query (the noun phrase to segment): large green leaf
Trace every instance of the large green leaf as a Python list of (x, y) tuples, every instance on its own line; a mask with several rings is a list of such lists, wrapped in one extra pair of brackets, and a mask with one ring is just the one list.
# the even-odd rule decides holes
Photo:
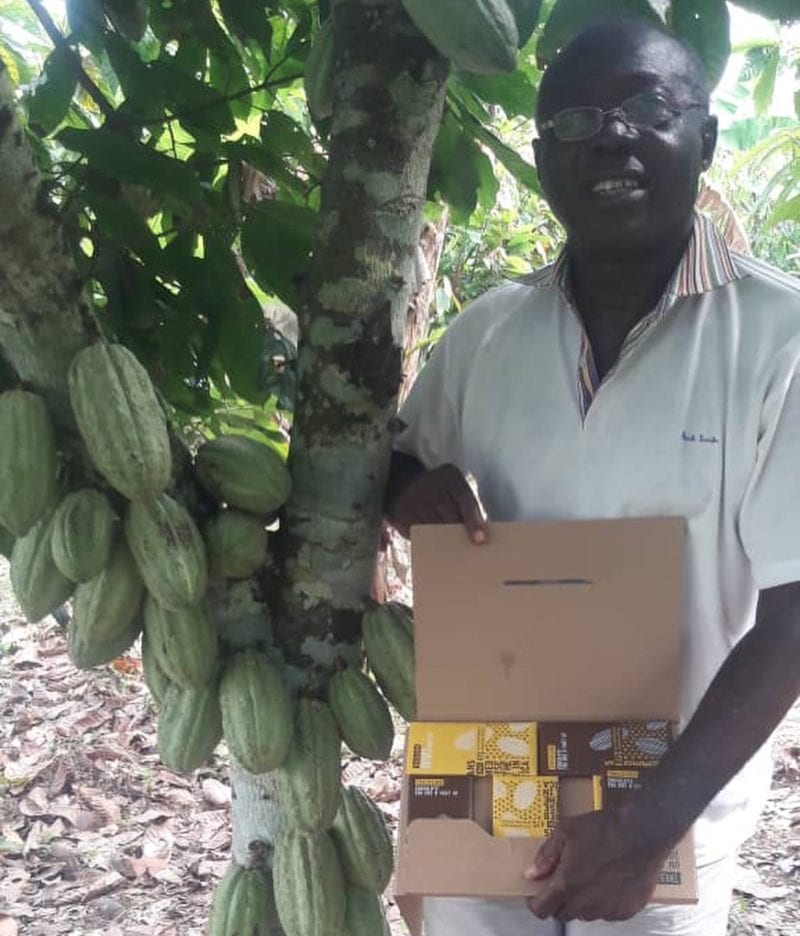
[[(440, 195), (450, 206), (453, 219), (458, 223), (465, 223), (480, 202), (483, 207), (489, 207), (489, 201), (493, 201), (497, 183), (489, 161), (472, 136), (465, 132), (452, 113), (446, 113), (435, 142), (428, 184), (429, 197)], [(493, 180), (493, 191), (489, 191), (486, 187), (492, 187), (487, 171), (487, 166)]]
[(800, 3), (796, 0), (731, 0), (735, 5), (756, 13), (770, 19), (777, 19), (787, 21), (800, 21)]
[(464, 73), (458, 75), (457, 80), (487, 103), (500, 105), (509, 117), (518, 116), (533, 117), (535, 113), (537, 90), (530, 78), (521, 68), (511, 73), (496, 75), (484, 75)]
[(37, 86), (28, 104), (29, 117), (32, 123), (39, 126), (45, 135), (51, 133), (61, 122), (66, 115), (77, 86), (77, 64), (71, 52), (57, 48), (48, 57), (44, 65), (43, 80)]
[(508, 0), (516, 21), (519, 38), (519, 47), (522, 48), (527, 42), (538, 24), (542, 4), (542, 0)]
[(660, 19), (647, 0), (557, 0), (549, 17), (537, 46), (537, 57), (540, 62), (547, 63), (553, 59), (559, 50), (565, 46), (575, 33), (591, 21), (601, 16), (622, 13), (634, 14), (661, 23)]
[(313, 239), (317, 223), (317, 214), (305, 207), (284, 202), (266, 201), (259, 204), (245, 221), (242, 232), (242, 247), (247, 264), (252, 270), (260, 287), (269, 293), (275, 295), (290, 306), (297, 308), (297, 287), (300, 281), (309, 271)]
[(712, 89), (719, 81), (725, 69), (730, 52), (730, 16), (725, 0), (672, 0), (669, 16), (669, 23), (676, 34), (689, 42), (699, 55), (705, 68), (709, 85)]
[(199, 182), (185, 164), (157, 153), (140, 144), (102, 128), (93, 130), (63, 129), (57, 139), (68, 149), (86, 156), (93, 167), (112, 178), (140, 184), (159, 194), (176, 197), (190, 203), (199, 202), (202, 194)]
[(765, 63), (753, 89), (753, 100), (756, 114), (761, 117), (767, 113), (773, 100), (780, 58), (780, 54), (778, 46), (773, 46), (765, 51)]
[(769, 219), (769, 223), (772, 224), (788, 220), (800, 221), (800, 195), (785, 201), (781, 201), (775, 209)]
[(264, 50), (268, 50), (271, 43), (271, 27), (266, 15), (265, 5), (257, 3), (238, 0), (219, 0), (220, 9), (224, 20), (230, 31), (241, 40), (248, 41), (252, 40)]
[(98, 53), (102, 49), (105, 24), (105, 14), (101, 0), (66, 0), (66, 7), (68, 23), (72, 39), (79, 41), (93, 52)]

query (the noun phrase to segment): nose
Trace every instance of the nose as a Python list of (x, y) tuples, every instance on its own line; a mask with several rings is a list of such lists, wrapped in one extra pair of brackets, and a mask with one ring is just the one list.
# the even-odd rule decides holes
[(625, 120), (619, 110), (614, 109), (606, 112), (603, 116), (601, 128), (593, 141), (595, 148), (606, 151), (611, 150), (616, 150), (627, 147), (638, 134)]

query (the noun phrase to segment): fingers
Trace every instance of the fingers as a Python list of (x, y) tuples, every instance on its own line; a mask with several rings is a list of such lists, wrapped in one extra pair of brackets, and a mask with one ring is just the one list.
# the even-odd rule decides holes
[(488, 538), (488, 527), (476, 498), (465, 478), (458, 472), (455, 478), (450, 493), (458, 513), (458, 517), (464, 525), (468, 535), (473, 542), (479, 545), (486, 542)]
[(552, 875), (560, 860), (565, 841), (564, 836), (560, 828), (556, 828), (554, 832), (543, 841), (535, 855), (533, 865), (524, 872), (525, 879), (536, 880)]

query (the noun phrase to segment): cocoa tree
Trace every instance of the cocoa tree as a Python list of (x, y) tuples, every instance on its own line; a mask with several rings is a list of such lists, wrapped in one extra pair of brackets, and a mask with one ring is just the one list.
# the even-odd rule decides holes
[[(32, 619), (45, 615), (75, 590), (69, 646), (77, 666), (94, 666), (127, 648), (145, 625), (144, 668), (160, 709), (159, 747), (167, 764), (191, 770), (215, 746), (223, 726), (233, 755), (233, 870), (219, 889), (215, 932), (337, 933), (347, 904), (351, 931), (376, 932), (377, 898), (391, 871), (390, 846), (375, 814), (357, 791), (339, 791), (340, 734), (359, 754), (387, 756), (392, 730), (385, 703), (362, 670), (364, 634), (370, 663), (386, 696), (405, 717), (412, 716), (410, 622), (399, 607), (374, 608), (369, 603), (409, 310), (419, 331), (419, 241), (425, 207), (444, 202), (456, 221), (496, 195), (495, 166), (535, 188), (535, 171), (491, 129), (491, 107), (528, 119), (532, 116), (539, 69), (590, 15), (621, 9), (656, 17), (646, 0), (598, 0), (594, 3), (487, 0), (457, 23), (449, 4), (398, 0), (289, 0), (261, 5), (224, 1), (68, 0), (66, 23), (55, 22), (39, 0), (6, 0), (0, 14), (0, 166), (0, 370), (3, 486), (15, 493), (0, 502), (0, 518), (15, 534), (11, 580)], [(667, 14), (718, 76), (728, 52), (727, 11), (722, 0), (674, 0)], [(297, 313), (299, 346), (265, 322), (265, 308), (277, 301)], [(277, 844), (278, 923), (268, 870)], [(100, 509), (73, 496), (86, 488), (103, 493)], [(73, 540), (103, 549), (75, 558)], [(38, 73), (30, 48), (48, 49)]]

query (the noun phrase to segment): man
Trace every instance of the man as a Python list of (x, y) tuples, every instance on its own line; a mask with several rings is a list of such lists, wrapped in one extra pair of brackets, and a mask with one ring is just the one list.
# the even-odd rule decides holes
[[(800, 691), (800, 384), (800, 287), (764, 264), (730, 252), (719, 234), (693, 211), (699, 176), (710, 165), (717, 137), (702, 70), (695, 55), (664, 31), (638, 20), (621, 18), (594, 23), (569, 44), (543, 77), (538, 106), (536, 156), (543, 191), (568, 234), (565, 250), (556, 264), (482, 297), (456, 319), (424, 368), (403, 410), (387, 496), (387, 516), (404, 533), (414, 523), (463, 522), (476, 545), (492, 535), (464, 475), (473, 474), (489, 520), (679, 515), (687, 520), (683, 733), (645, 788), (622, 808), (565, 820), (541, 848), (528, 875), (541, 881), (541, 890), (527, 902), (443, 898), (426, 900), (427, 936), (598, 936), (602, 934), (724, 936), (736, 849), (754, 827), (770, 783), (769, 736)], [(664, 857), (694, 822), (701, 898), (697, 907), (647, 905)]]

